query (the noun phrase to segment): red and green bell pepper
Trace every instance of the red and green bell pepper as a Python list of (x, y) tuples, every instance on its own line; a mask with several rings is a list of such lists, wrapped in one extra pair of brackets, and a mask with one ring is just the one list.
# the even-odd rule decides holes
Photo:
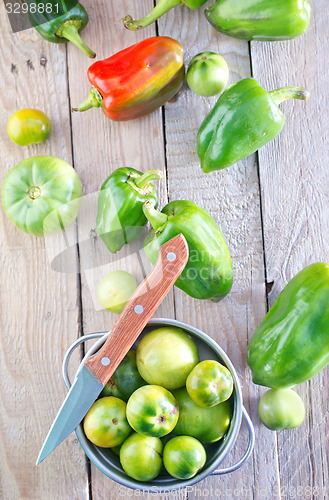
[(93, 107), (102, 107), (106, 116), (115, 121), (126, 121), (142, 117), (154, 111), (163, 105), (177, 93), (183, 83), (185, 73), (183, 61), (183, 48), (179, 42), (168, 37), (151, 37), (123, 50), (104, 60), (96, 62), (90, 66), (87, 73), (89, 81), (93, 86), (87, 99), (74, 110), (79, 111), (85, 111)]

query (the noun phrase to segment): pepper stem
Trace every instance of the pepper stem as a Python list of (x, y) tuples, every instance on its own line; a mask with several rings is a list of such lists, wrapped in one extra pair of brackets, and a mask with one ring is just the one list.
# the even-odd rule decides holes
[(88, 98), (84, 101), (76, 108), (72, 108), (72, 111), (78, 111), (82, 112), (87, 110), (93, 107), (102, 107), (102, 97), (100, 93), (93, 87), (92, 88), (89, 93)]
[(276, 90), (270, 91), (269, 93), (274, 101), (278, 105), (287, 100), (292, 98), (301, 100), (305, 100), (309, 97), (309, 93), (306, 89), (297, 87), (283, 87), (285, 88), (280, 88)]
[(129, 14), (123, 18), (123, 22), (125, 27), (130, 30), (138, 30), (147, 27), (158, 19), (163, 15), (173, 8), (179, 5), (185, 5), (184, 0), (159, 0), (159, 1), (152, 11), (146, 16), (144, 18), (137, 20), (133, 20)]
[(150, 223), (154, 231), (157, 232), (161, 227), (165, 225), (168, 219), (168, 216), (163, 213), (158, 211), (154, 208), (154, 204), (150, 201), (149, 202), (148, 200), (144, 202), (143, 207), (143, 211), (145, 216)]
[(153, 180), (162, 179), (163, 175), (161, 171), (157, 169), (150, 169), (139, 177), (133, 180), (134, 183), (138, 189), (142, 189)]
[(56, 32), (56, 35), (59, 37), (65, 38), (73, 43), (80, 49), (81, 49), (84, 54), (93, 59), (96, 55), (86, 44), (81, 38), (78, 31), (81, 26), (81, 21), (70, 20), (65, 22), (60, 26)]

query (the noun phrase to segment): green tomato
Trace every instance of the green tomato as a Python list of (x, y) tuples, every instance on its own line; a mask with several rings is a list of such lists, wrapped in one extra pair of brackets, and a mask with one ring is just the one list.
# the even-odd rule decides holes
[(20, 229), (31, 235), (44, 236), (57, 233), (74, 221), (80, 208), (82, 189), (80, 180), (74, 169), (66, 161), (50, 156), (35, 156), (22, 161), (12, 168), (8, 173), (2, 185), (2, 203), (4, 211), (11, 222)]
[(145, 385), (134, 392), (128, 400), (126, 412), (128, 421), (131, 427), (137, 432), (146, 436), (161, 437), (171, 432), (177, 423), (179, 411), (177, 403), (174, 397), (169, 391), (162, 387), (154, 385)]
[(215, 406), (206, 408), (198, 406), (190, 397), (185, 387), (172, 392), (177, 401), (179, 409), (179, 419), (173, 431), (175, 435), (185, 435), (194, 437), (204, 443), (212, 443), (221, 439), (225, 434), (229, 427), (231, 419), (231, 408), (230, 403), (226, 401)]
[(298, 427), (303, 421), (305, 417), (305, 406), (299, 395), (291, 389), (270, 389), (263, 394), (259, 403), (259, 415), (261, 420), (266, 427), (272, 430), (290, 429)]
[(36, 109), (26, 108), (17, 111), (10, 117), (7, 127), (8, 135), (12, 141), (21, 146), (25, 146), (27, 145), (41, 143), (47, 139), (51, 132), (51, 124), (49, 119), (45, 113)]
[(111, 451), (117, 456), (120, 456), (120, 452), (122, 444), (114, 447), (111, 447)]
[(189, 436), (180, 436), (172, 439), (165, 445), (163, 452), (163, 463), (168, 473), (172, 476), (179, 479), (188, 479), (193, 477), (204, 467), (206, 460), (206, 452), (202, 444), (194, 438)]
[(115, 447), (121, 444), (128, 437), (131, 432), (131, 430), (126, 417), (126, 403), (119, 399), (111, 396), (99, 399), (92, 405), (83, 420), (83, 427), (87, 438), (94, 444), (100, 447)]
[(146, 383), (139, 374), (136, 363), (136, 352), (133, 350), (129, 350), (114, 373), (105, 386), (99, 397), (112, 396), (117, 397), (127, 402), (132, 393), (140, 387), (147, 384)]
[(213, 96), (223, 91), (227, 84), (229, 77), (229, 68), (224, 58), (218, 54), (213, 52), (204, 52), (197, 55), (190, 61), (186, 76), (188, 85), (192, 91), (201, 96)]
[(199, 361), (199, 356), (198, 349), (191, 337), (180, 328), (170, 327), (164, 327), (152, 331), (146, 334), (139, 343), (137, 347), (137, 366), (142, 378), (150, 384), (160, 385), (170, 390), (184, 386), (189, 373)]
[(113, 271), (103, 278), (98, 287), (97, 293), (98, 299), (101, 305), (108, 310), (115, 313), (120, 314), (133, 293), (138, 286), (135, 278), (129, 273), (125, 271)]
[(203, 407), (212, 407), (228, 399), (231, 395), (233, 391), (233, 379), (229, 370), (218, 362), (213, 360), (205, 360), (196, 365), (187, 377), (186, 386), (188, 393), (195, 403)]
[(140, 481), (149, 481), (155, 478), (160, 472), (162, 465), (162, 454), (163, 446), (160, 439), (155, 437), (150, 437), (135, 433), (134, 433), (122, 444), (120, 451), (120, 461), (123, 468), (128, 475), (134, 479)]

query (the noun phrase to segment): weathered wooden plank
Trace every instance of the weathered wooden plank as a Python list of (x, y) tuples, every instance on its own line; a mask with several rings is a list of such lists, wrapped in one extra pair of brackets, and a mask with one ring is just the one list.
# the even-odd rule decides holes
[[(162, 127), (162, 110), (157, 111), (148, 117), (130, 122), (112, 122), (103, 115), (100, 109), (94, 109), (82, 114), (76, 113), (72, 115), (72, 124), (75, 166), (84, 183), (84, 193), (90, 195), (85, 201), (79, 216), (80, 261), (82, 289), (82, 305), (83, 333), (109, 330), (117, 318), (115, 314), (101, 309), (97, 301), (96, 294), (98, 283), (110, 270), (123, 269), (133, 273), (139, 283), (151, 268), (143, 252), (138, 252), (141, 248), (141, 244), (125, 247), (115, 255), (111, 255), (94, 230), (97, 210), (97, 194), (103, 182), (112, 171), (122, 166), (134, 167), (142, 171), (152, 168), (160, 168), (164, 173), (164, 179), (157, 184), (161, 207), (166, 203), (167, 198)], [(140, 5), (132, 0), (120, 2), (97, 1), (97, 8), (91, 8), (95, 3), (90, 0), (84, 3), (90, 15), (90, 27), (84, 38), (96, 50), (98, 59), (105, 58), (149, 36), (155, 35), (155, 25), (141, 32), (134, 33), (124, 29), (120, 20), (125, 12), (143, 16), (151, 7), (153, 2), (149, 0)], [(72, 107), (85, 99), (90, 87), (85, 72), (91, 62), (70, 47), (69, 52), (69, 82)], [(134, 492), (118, 485), (100, 472), (91, 463), (91, 487), (93, 500), (106, 498), (113, 499), (135, 496)], [(174, 317), (173, 293), (171, 291), (155, 314), (156, 317)]]
[[(1, 465), (0, 498), (25, 500), (52, 498), (56, 499), (85, 498), (87, 494), (85, 467), (85, 458), (73, 434), (37, 469), (35, 462), (44, 439), (66, 393), (61, 377), (61, 364), (64, 351), (76, 338), (79, 330), (77, 301), (78, 293), (76, 276), (52, 271), (44, 239), (29, 236), (15, 228), (7, 219), (1, 209), (0, 225), (1, 243), (0, 269), (2, 286), (0, 303), (1, 311), (0, 369), (1, 384), (0, 397), (0, 459)], [(0, 9), (1, 52), (0, 59), (2, 86), (0, 113), (1, 126), (1, 182), (10, 168), (23, 159), (33, 155), (49, 154), (61, 157), (71, 163), (71, 150), (66, 72), (66, 49), (43, 41), (33, 29), (12, 35), (3, 5)], [(20, 147), (12, 143), (6, 133), (6, 124), (12, 112), (24, 107), (34, 107), (44, 110), (50, 118), (53, 128), (51, 138), (43, 144), (30, 147)], [(61, 235), (47, 240), (55, 248), (60, 246)]]
[[(329, 231), (329, 194), (328, 149), (325, 139), (328, 128), (328, 117), (324, 111), (329, 97), (326, 62), (329, 46), (329, 39), (327, 27), (327, 3), (323, 0), (312, 3), (313, 14), (311, 26), (307, 33), (294, 41), (269, 44), (255, 42), (251, 48), (253, 73), (263, 86), (269, 90), (286, 85), (305, 86), (312, 94), (306, 103), (288, 102), (281, 106), (286, 116), (285, 128), (277, 139), (259, 151), (259, 163), (261, 187), (267, 281), (274, 284), (268, 300), (271, 305), (288, 281), (299, 271), (312, 262), (328, 260)], [(311, 381), (299, 387), (298, 391), (306, 405), (308, 413), (307, 419), (300, 428), (292, 431), (285, 431), (278, 434), (280, 476), (282, 494), (296, 491), (302, 498), (327, 498), (328, 490), (327, 479), (329, 474), (328, 455), (328, 440), (324, 437), (329, 435), (328, 407), (328, 370), (325, 370)]]
[[(204, 174), (200, 168), (196, 150), (196, 135), (201, 122), (216, 100), (198, 97), (185, 87), (176, 101), (165, 105), (167, 158), (170, 200), (179, 199), (189, 199), (206, 208), (213, 216), (225, 235), (233, 261), (235, 281), (231, 294), (217, 305), (193, 300), (178, 290), (175, 291), (176, 311), (178, 319), (197, 326), (218, 341), (231, 358), (240, 377), (245, 404), (250, 412), (256, 427), (256, 446), (252, 459), (240, 470), (230, 475), (208, 479), (189, 492), (189, 498), (199, 498), (202, 492), (214, 496), (250, 498), (271, 498), (271, 489), (278, 484), (277, 460), (275, 438), (260, 426), (257, 413), (258, 389), (252, 385), (249, 372), (246, 368), (246, 347), (248, 339), (265, 312), (264, 272), (259, 188), (255, 155), (222, 172)], [(230, 84), (250, 75), (250, 62), (248, 44), (225, 37), (215, 32), (205, 20), (202, 10), (192, 11), (182, 8), (170, 13), (159, 22), (159, 32), (177, 38), (185, 48), (186, 64), (197, 53), (207, 50), (218, 52), (226, 58), (230, 69)], [(227, 466), (234, 463), (242, 456), (247, 445), (247, 432), (244, 424), (235, 447), (223, 464)]]

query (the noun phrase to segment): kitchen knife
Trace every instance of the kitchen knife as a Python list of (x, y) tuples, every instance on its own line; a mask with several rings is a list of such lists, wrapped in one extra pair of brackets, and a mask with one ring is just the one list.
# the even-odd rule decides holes
[(180, 234), (159, 248), (159, 254), (158, 259), (152, 271), (139, 286), (125, 306), (106, 341), (99, 351), (87, 359), (78, 372), (72, 385), (54, 421), (44, 442), (36, 463), (38, 465), (78, 426), (108, 381), (151, 317), (173, 285), (187, 264), (188, 256), (188, 246), (184, 236)]

